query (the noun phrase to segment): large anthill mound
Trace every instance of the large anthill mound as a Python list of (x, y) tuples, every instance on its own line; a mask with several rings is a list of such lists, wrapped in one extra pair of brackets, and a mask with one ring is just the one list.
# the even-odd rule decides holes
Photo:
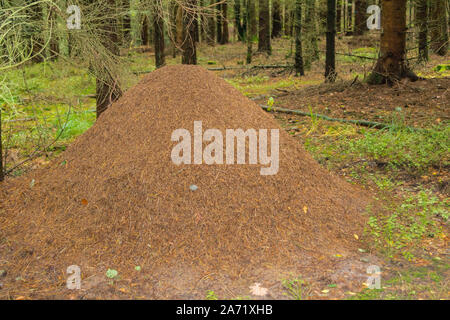
[(3, 258), (0, 264), (12, 279), (19, 276), (35, 282), (37, 287), (64, 288), (66, 266), (79, 265), (86, 276), (113, 268), (123, 275), (131, 274), (138, 265), (154, 277), (178, 265), (189, 276), (194, 269), (199, 274), (223, 274), (233, 278), (256, 269), (294, 267), (298, 265), (320, 266), (329, 256), (354, 251), (356, 244), (354, 234), (362, 234), (362, 212), (367, 204), (360, 191), (319, 166), (294, 139), (280, 129), (280, 167), (277, 175), (260, 175), (261, 165), (175, 165), (171, 159), (172, 148), (178, 143), (171, 141), (172, 132), (182, 127), (193, 133), (194, 121), (202, 121), (203, 129), (216, 128), (225, 133), (226, 129), (274, 129), (279, 127), (271, 117), (226, 82), (200, 67), (192, 66), (174, 66), (163, 68), (150, 74), (108, 109), (91, 129), (81, 136), (50, 167), (39, 170), (19, 179), (12, 179), (0, 186), (0, 248)]

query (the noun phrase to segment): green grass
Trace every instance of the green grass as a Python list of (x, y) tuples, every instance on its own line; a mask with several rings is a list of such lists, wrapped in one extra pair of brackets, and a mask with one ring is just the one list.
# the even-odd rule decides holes
[(333, 162), (353, 161), (360, 159), (365, 159), (381, 163), (386, 165), (388, 169), (399, 169), (406, 170), (409, 174), (419, 176), (431, 168), (436, 168), (449, 165), (450, 135), (450, 126), (438, 126), (423, 130), (413, 131), (407, 128), (383, 130), (361, 129), (360, 135), (350, 136), (344, 136), (334, 139), (334, 144), (323, 143), (324, 137), (319, 138), (315, 137), (307, 138), (305, 145), (308, 151), (314, 154), (317, 160), (329, 159)]

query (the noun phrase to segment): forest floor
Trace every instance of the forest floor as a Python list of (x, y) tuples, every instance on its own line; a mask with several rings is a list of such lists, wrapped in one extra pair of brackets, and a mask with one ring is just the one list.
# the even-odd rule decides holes
[[(361, 245), (360, 252), (375, 254), (383, 261), (381, 266), (381, 289), (367, 289), (362, 283), (359, 291), (351, 292), (341, 287), (339, 283), (328, 283), (318, 292), (323, 298), (368, 299), (449, 299), (449, 263), (448, 256), (450, 172), (450, 132), (448, 107), (450, 103), (450, 78), (449, 57), (431, 56), (430, 62), (412, 65), (414, 70), (425, 79), (417, 82), (400, 82), (392, 86), (368, 86), (362, 81), (371, 69), (376, 55), (376, 38), (362, 38), (344, 37), (338, 41), (338, 51), (337, 62), (339, 79), (335, 84), (323, 84), (323, 55), (309, 66), (304, 77), (294, 77), (290, 68), (249, 68), (245, 66), (246, 47), (238, 43), (215, 47), (199, 46), (199, 64), (211, 69), (237, 88), (245, 95), (261, 104), (267, 104), (270, 98), (275, 107), (300, 110), (312, 114), (308, 116), (272, 113), (282, 127), (299, 140), (319, 163), (350, 181), (372, 191), (383, 210), (372, 214), (366, 228), (367, 242)], [(3, 109), (3, 142), (6, 148), (7, 170), (10, 176), (18, 176), (47, 163), (63, 151), (78, 136), (88, 129), (95, 120), (95, 80), (87, 71), (87, 66), (61, 59), (58, 61), (26, 66), (9, 72), (0, 84), (0, 103)], [(122, 82), (127, 89), (137, 83), (143, 74), (153, 70), (154, 57), (152, 53), (131, 50), (124, 57), (124, 71)], [(285, 66), (287, 61), (292, 62), (291, 41), (286, 38), (274, 41), (274, 53), (271, 57), (261, 54), (255, 55), (252, 66)], [(318, 287), (314, 284), (301, 283), (292, 278), (282, 282), (288, 298), (308, 298), (308, 286)], [(389, 124), (390, 128), (381, 130), (333, 121), (324, 120), (315, 114), (347, 120), (367, 120)], [(223, 298), (210, 291), (205, 293), (205, 299)], [(180, 58), (168, 57), (168, 64), (179, 63)], [(304, 292), (302, 297), (295, 293)]]

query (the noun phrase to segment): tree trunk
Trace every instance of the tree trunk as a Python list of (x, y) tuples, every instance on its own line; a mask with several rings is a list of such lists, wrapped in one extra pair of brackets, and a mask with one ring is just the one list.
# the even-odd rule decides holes
[(143, 20), (142, 22), (141, 37), (141, 41), (143, 46), (147, 46), (150, 44), (149, 27), (149, 20), (147, 14), (144, 14)]
[(50, 7), (49, 21), (51, 28), (52, 32), (50, 36), (51, 37), (49, 47), (50, 45), (50, 59), (55, 61), (58, 57), (60, 53), (59, 46), (59, 37), (57, 31), (57, 16), (56, 12), (57, 8), (53, 6)]
[(196, 0), (184, 0), (184, 7), (189, 10), (183, 10), (183, 38), (182, 49), (183, 53), (182, 60), (182, 64), (187, 64), (196, 65), (197, 63), (196, 45), (195, 38), (195, 21), (197, 18), (197, 12), (195, 12)]
[(258, 52), (264, 52), (270, 55), (272, 52), (271, 44), (270, 27), (270, 17), (269, 4), (269, 0), (259, 0), (259, 35)]
[(222, 31), (221, 44), (225, 44), (229, 43), (229, 38), (228, 19), (228, 7), (227, 2), (226, 0), (222, 3), (221, 7), (222, 11)]
[(247, 28), (247, 56), (246, 60), (247, 64), (252, 64), (253, 48), (253, 42), (256, 35), (256, 30), (252, 25), (252, 19), (255, 19), (256, 13), (255, 1), (251, 0), (245, 0), (246, 6), (246, 19), (248, 27)]
[(366, 17), (367, 4), (367, 0), (355, 0), (355, 30), (354, 34), (357, 36), (360, 36), (364, 34), (367, 28)]
[(309, 57), (308, 65), (313, 61), (319, 60), (319, 53), (317, 40), (318, 36), (317, 34), (316, 19), (316, 0), (306, 0), (306, 8), (305, 25), (307, 39), (307, 43), (310, 45), (310, 49), (311, 53), (306, 56)]
[(380, 50), (380, 56), (374, 69), (368, 79), (368, 83), (375, 84), (387, 83), (391, 84), (394, 80), (398, 80), (404, 78), (409, 78), (414, 81), (418, 79), (416, 75), (407, 67), (406, 62), (406, 0), (382, 0), (382, 28)]
[(446, 0), (432, 0), (431, 3), (431, 17), (433, 22), (431, 30), (431, 47), (434, 53), (443, 56), (447, 55), (449, 42), (448, 27)]
[(216, 5), (217, 15), (216, 13), (217, 29), (216, 27), (217, 35), (217, 42), (220, 44), (224, 43), (223, 42), (223, 24), (222, 7), (221, 0), (216, 0), (216, 3), (219, 3)]
[(336, 0), (327, 0), (327, 22), (326, 45), (326, 57), (325, 74), (326, 82), (335, 82), (337, 75), (335, 64), (335, 46), (336, 24)]
[(302, 22), (301, 24), (302, 18), (302, 0), (296, 0), (295, 5), (295, 18), (294, 22), (295, 30), (295, 70), (297, 76), (304, 76), (304, 66), (302, 48)]
[(165, 46), (164, 29), (164, 25), (163, 8), (160, 8), (160, 4), (158, 3), (153, 5), (155, 6), (154, 10), (154, 34), (155, 56), (155, 64), (156, 68), (164, 67), (165, 63)]
[[(97, 104), (96, 108), (97, 118), (107, 109), (109, 105), (121, 97), (122, 93), (118, 80), (113, 76), (108, 68), (104, 67), (103, 70), (96, 70), (96, 100)], [(102, 20), (101, 28), (103, 32), (103, 36), (102, 43), (105, 49), (113, 56), (119, 56), (120, 54), (118, 31), (118, 21), (114, 18), (108, 16)], [(108, 0), (109, 10), (115, 7), (115, 0)]]
[(429, 60), (428, 49), (428, 0), (417, 0), (416, 5), (416, 22), (418, 26), (418, 50), (419, 58), (418, 56), (420, 62), (427, 61)]
[(281, 11), (280, 0), (273, 0), (272, 3), (272, 38), (277, 38), (281, 36), (282, 26)]
[(177, 20), (178, 6), (177, 2), (173, 1), (170, 4), (170, 25), (169, 34), (172, 45), (172, 58), (176, 58), (178, 50), (177, 33)]
[(337, 32), (340, 33), (342, 28), (341, 29), (342, 19), (342, 0), (337, 0), (336, 18)]
[[(216, 32), (216, 24), (214, 18), (215, 17), (211, 14), (212, 15), (208, 15), (207, 20), (207, 43), (212, 46), (215, 44)], [(212, 0), (210, 4), (214, 3), (214, 0)]]
[(245, 39), (244, 27), (242, 22), (241, 5), (241, 1), (239, 0), (234, 0), (234, 12), (235, 24), (237, 31), (238, 41), (244, 41)]
[(0, 182), (4, 180), (4, 173), (3, 158), (2, 141), (2, 120), (1, 113), (2, 115), (2, 110), (0, 107)]

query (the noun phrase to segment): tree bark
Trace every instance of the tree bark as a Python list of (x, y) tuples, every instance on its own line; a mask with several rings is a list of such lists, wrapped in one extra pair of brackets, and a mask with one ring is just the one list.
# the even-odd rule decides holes
[[(96, 87), (96, 100), (97, 104), (96, 109), (97, 119), (109, 106), (109, 105), (120, 98), (122, 94), (118, 79), (113, 76), (108, 68), (104, 67), (103, 70), (97, 70)], [(118, 31), (118, 21), (112, 17), (106, 17), (103, 21), (101, 27), (103, 34), (102, 44), (109, 54), (115, 56), (119, 56), (120, 54)], [(108, 0), (109, 8), (115, 8), (115, 0)]]
[(149, 27), (149, 20), (147, 14), (144, 14), (143, 20), (142, 22), (141, 37), (141, 41), (143, 46), (147, 46), (150, 44)]
[(165, 65), (165, 46), (164, 27), (164, 23), (163, 10), (159, 4), (154, 4), (155, 8), (154, 9), (154, 34), (155, 56), (155, 65), (157, 69)]
[(319, 53), (317, 40), (318, 36), (317, 34), (316, 19), (316, 0), (306, 0), (306, 8), (305, 27), (306, 31), (307, 41), (310, 45), (312, 53), (308, 54), (309, 58), (308, 64), (313, 61), (319, 60)]
[(270, 55), (272, 52), (271, 44), (270, 27), (270, 17), (269, 4), (269, 0), (259, 0), (259, 33), (258, 52), (264, 52)]
[[(207, 17), (207, 43), (212, 46), (214, 46), (215, 42), (216, 34), (216, 24), (214, 18), (214, 17), (212, 14)], [(210, 4), (214, 3), (214, 0), (212, 0)]]
[(272, 3), (272, 38), (277, 38), (281, 36), (282, 26), (281, 11), (280, 0), (273, 0)]
[(241, 1), (239, 0), (234, 0), (234, 12), (235, 24), (237, 31), (238, 40), (240, 41), (244, 41), (245, 39), (245, 34), (244, 25), (242, 21), (241, 5)]
[(2, 119), (1, 114), (2, 116), (2, 110), (0, 107), (0, 182), (4, 180), (4, 173), (3, 158), (2, 141)]
[(380, 51), (380, 56), (374, 69), (368, 79), (368, 83), (373, 84), (387, 83), (391, 85), (394, 80), (398, 80), (404, 78), (409, 78), (414, 81), (418, 79), (416, 75), (407, 67), (406, 60), (406, 0), (382, 0), (382, 27)]
[(228, 19), (228, 5), (226, 0), (222, 3), (221, 7), (222, 11), (222, 30), (221, 44), (225, 44), (229, 43), (229, 38)]
[(335, 82), (337, 75), (335, 63), (335, 46), (336, 24), (336, 0), (327, 0), (327, 22), (326, 45), (326, 57), (325, 74), (326, 82)]
[(216, 26), (217, 38), (217, 42), (220, 44), (224, 43), (223, 42), (223, 23), (222, 8), (222, 4), (219, 2), (222, 0), (216, 0), (217, 5), (216, 6), (217, 13), (216, 16), (217, 28)]
[(338, 33), (341, 32), (342, 16), (342, 0), (337, 0), (336, 18), (336, 23), (337, 27), (336, 29)]
[(434, 53), (443, 56), (447, 55), (449, 42), (448, 27), (446, 0), (432, 0), (431, 3), (431, 19), (433, 23), (431, 30), (431, 47)]
[(424, 61), (429, 61), (428, 46), (428, 0), (417, 0), (416, 5), (416, 22), (418, 26), (418, 41), (419, 61), (423, 62)]
[(186, 64), (197, 65), (197, 58), (195, 36), (195, 21), (197, 18), (197, 12), (195, 12), (196, 0), (184, 0), (183, 17), (183, 38), (182, 49), (183, 53), (182, 58), (182, 64)]
[(295, 5), (295, 18), (294, 22), (295, 34), (295, 70), (297, 76), (304, 76), (304, 66), (302, 48), (302, 0), (296, 0)]
[(252, 63), (253, 51), (253, 42), (256, 35), (256, 30), (252, 25), (252, 19), (255, 19), (256, 14), (256, 10), (255, 3), (253, 0), (245, 0), (246, 6), (246, 10), (247, 32), (247, 55), (246, 60), (247, 64), (251, 64)]
[(364, 34), (367, 28), (366, 29), (367, 22), (366, 24), (366, 20), (367, 0), (355, 0), (355, 30), (354, 34), (357, 36), (360, 36)]

